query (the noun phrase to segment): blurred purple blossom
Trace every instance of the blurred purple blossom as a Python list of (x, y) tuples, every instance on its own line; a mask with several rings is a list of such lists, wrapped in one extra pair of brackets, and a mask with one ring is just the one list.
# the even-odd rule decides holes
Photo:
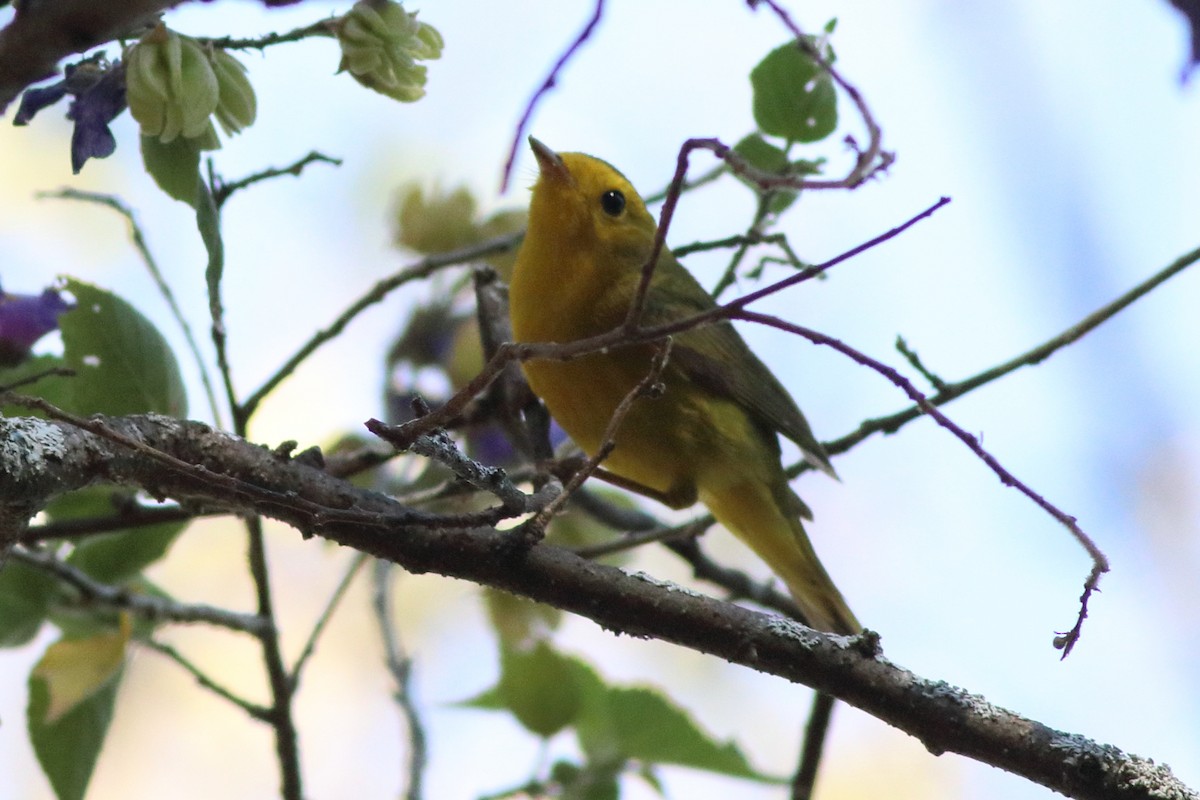
[(108, 126), (126, 107), (124, 69), (120, 61), (108, 63), (101, 57), (96, 57), (66, 67), (64, 79), (48, 86), (26, 90), (14, 119), (14, 125), (26, 125), (41, 110), (56, 103), (66, 95), (73, 97), (67, 112), (67, 118), (75, 122), (71, 145), (71, 160), (73, 172), (78, 173), (89, 158), (105, 158), (115, 151), (116, 141)]
[(14, 366), (25, 359), (34, 343), (47, 333), (58, 328), (58, 316), (74, 307), (63, 298), (57, 290), (47, 289), (38, 295), (9, 294), (0, 289), (0, 366)]

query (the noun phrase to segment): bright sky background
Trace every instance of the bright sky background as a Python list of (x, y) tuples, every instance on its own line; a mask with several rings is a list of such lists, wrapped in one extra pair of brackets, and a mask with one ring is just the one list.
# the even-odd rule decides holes
[[(1200, 787), (1200, 607), (1194, 585), (1200, 566), (1200, 370), (1195, 369), (1200, 275), (1184, 273), (1072, 348), (947, 407), (1014, 473), (1079, 520), (1113, 561), (1074, 655), (1060, 663), (1051, 635), (1072, 625), (1088, 560), (1060, 526), (998, 480), (951, 435), (924, 420), (836, 459), (843, 483), (808, 476), (797, 486), (817, 515), (810, 530), (824, 561), (865, 625), (882, 633), (886, 656), (920, 674), (962, 686), (1016, 712), (1169, 764), (1184, 782)], [(857, 191), (806, 195), (781, 226), (805, 260), (821, 261), (893, 226), (947, 194), (954, 203), (898, 239), (759, 307), (826, 332), (899, 366), (892, 342), (900, 333), (943, 378), (965, 377), (1030, 348), (1200, 244), (1200, 94), (1178, 80), (1187, 49), (1183, 21), (1166, 2), (822, 2), (789, 3), (798, 23), (813, 32), (835, 15), (838, 65), (869, 101), (898, 159), (887, 176)], [(227, 301), (236, 385), (253, 390), (282, 358), (376, 281), (412, 260), (390, 246), (389, 210), (401, 182), (470, 186), (486, 209), (523, 206), (534, 165), (523, 151), (514, 189), (498, 197), (498, 175), (524, 103), (591, 12), (590, 2), (472, 3), (449, 0), (419, 7), (446, 38), (445, 58), (431, 65), (427, 99), (402, 107), (336, 75), (336, 45), (322, 40), (245, 56), (260, 99), (259, 122), (217, 155), (217, 170), (230, 179), (319, 150), (346, 159), (341, 170), (319, 166), (237, 196), (226, 209)], [(619, 166), (646, 194), (665, 185), (684, 138), (716, 135), (731, 144), (751, 129), (749, 69), (787, 35), (771, 14), (736, 3), (612, 2), (602, 25), (536, 112), (531, 131), (554, 148), (592, 152)], [(116, 290), (181, 341), (113, 213), (32, 195), (66, 185), (116, 193), (133, 205), (202, 342), (207, 342), (202, 250), (187, 208), (160, 195), (141, 171), (130, 118), (117, 122), (118, 155), (70, 175), (63, 107), (20, 129), (0, 125), (0, 272), (5, 290), (34, 293), (64, 273)], [(89, 797), (264, 798), (278, 786), (268, 733), (206, 694), (152, 652), (135, 656)], [(475, 590), (468, 584), (424, 576), (400, 580), (402, 632), (417, 661), (416, 691), (430, 729), (429, 798), (469, 797), (521, 783), (538, 760), (537, 745), (498, 716), (448, 706), (490, 685), (498, 669)], [(298, 704), (309, 797), (394, 797), (404, 755), (362, 590), (351, 596), (312, 665)], [(566, 625), (561, 646), (597, 664), (610, 679), (662, 685), (717, 735), (735, 738), (766, 771), (792, 769), (808, 691), (664, 645), (614, 637), (578, 619)], [(902, 733), (840, 706), (819, 798), (1050, 798), (1051, 791), (955, 756), (935, 758)], [(257, 441), (321, 443), (379, 413), (382, 353), (417, 290), (374, 308), (298, 373), (263, 408), (252, 432)], [(890, 384), (837, 356), (774, 332), (747, 330), (747, 337), (800, 401), (819, 436), (833, 438), (907, 403)], [(184, 599), (251, 607), (238, 531), (209, 523), (188, 534), (154, 576)], [(295, 653), (348, 556), (276, 527), (270, 534), (288, 649)], [(0, 654), (0, 774), (19, 797), (50, 798), (24, 733), (25, 677), (49, 636), (30, 649)], [(343, 6), (316, 2), (267, 14), (254, 3), (191, 4), (168, 21), (191, 35), (283, 31)], [(750, 194), (731, 182), (684, 200), (669, 238), (676, 244), (735, 233), (751, 215)], [(261, 698), (255, 650), (237, 637), (199, 629), (171, 636), (225, 680)], [(668, 770), (671, 797), (782, 798), (783, 791)], [(636, 567), (682, 582), (687, 573), (668, 556), (650, 551)], [(707, 545), (765, 576), (725, 535), (714, 534)], [(694, 258), (688, 264), (711, 283), (721, 260)], [(863, 137), (845, 101), (842, 130)], [(199, 391), (193, 391), (193, 415), (206, 416)], [(197, 388), (194, 364), (181, 358), (191, 386)], [(633, 781), (627, 797), (653, 796)]]

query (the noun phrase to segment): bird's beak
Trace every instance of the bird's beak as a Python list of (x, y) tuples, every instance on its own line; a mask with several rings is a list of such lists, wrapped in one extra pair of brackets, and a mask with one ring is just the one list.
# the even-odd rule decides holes
[(561, 157), (554, 151), (542, 142), (530, 135), (528, 141), (538, 162), (541, 178), (558, 182), (567, 183), (571, 181), (571, 177)]

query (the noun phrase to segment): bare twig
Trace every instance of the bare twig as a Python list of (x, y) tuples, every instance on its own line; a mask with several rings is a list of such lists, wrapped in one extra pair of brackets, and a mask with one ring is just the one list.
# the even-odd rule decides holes
[(407, 728), (409, 753), (407, 776), (406, 800), (420, 800), (423, 793), (423, 779), (427, 758), (427, 741), (424, 727), (412, 695), (411, 681), (412, 675), (412, 659), (405, 653), (400, 640), (392, 611), (392, 575), (395, 565), (383, 560), (376, 560), (372, 574), (373, 594), (373, 607), (384, 647), (386, 665), (396, 684), (393, 695), (400, 708)]
[(10, 553), (11, 558), (51, 574), (76, 589), (87, 602), (114, 609), (127, 611), (145, 620), (184, 623), (205, 623), (258, 636), (269, 627), (269, 623), (256, 615), (239, 613), (203, 604), (185, 604), (163, 597), (140, 593), (126, 587), (102, 583), (76, 567), (50, 554), (16, 546)]
[(278, 633), (274, 626), (275, 613), (261, 516), (253, 516), (246, 521), (248, 562), (255, 589), (259, 616), (272, 622), (270, 628), (259, 636), (265, 669), (272, 697), (272, 701), (268, 714), (268, 721), (275, 733), (275, 748), (281, 780), (281, 796), (286, 800), (303, 800), (302, 780), (298, 739), (293, 713), (292, 700), (294, 693), (293, 683), (284, 663)]
[[(418, 437), (411, 442), (406, 442), (398, 433), (402, 426), (391, 426), (372, 418), (365, 424), (369, 431), (394, 444), (400, 444), (421, 455), (439, 462), (450, 469), (458, 477), (478, 489), (492, 494), (500, 500), (505, 508), (522, 511), (526, 508), (528, 497), (511, 482), (503, 469), (484, 465), (464, 455), (443, 428), (435, 429)], [(417, 418), (430, 414), (430, 409), (423, 399), (417, 397), (412, 401)]]
[(830, 695), (818, 692), (813, 699), (808, 720), (805, 728), (800, 760), (792, 782), (791, 800), (811, 800), (823, 749), (836, 700)]
[(222, 418), (207, 365), (201, 354), (190, 325), (179, 306), (173, 293), (148, 246), (146, 239), (131, 207), (115, 196), (70, 188), (64, 188), (54, 192), (39, 193), (37, 197), (75, 200), (94, 203), (111, 208), (124, 217), (129, 227), (130, 238), (184, 336), (187, 345), (196, 364), (215, 424), (222, 425)]
[(200, 38), (199, 40), (217, 48), (246, 50), (251, 49), (261, 50), (274, 45), (298, 41), (313, 37), (330, 37), (335, 35), (334, 30), (338, 18), (332, 17), (282, 33), (269, 33), (262, 36), (249, 38), (224, 37)]
[(202, 516), (201, 512), (175, 505), (158, 507), (130, 504), (117, 510), (116, 515), (100, 517), (84, 517), (53, 520), (43, 524), (30, 526), (20, 540), (26, 543), (86, 536), (101, 533), (133, 529), (166, 523), (187, 521)]
[(327, 327), (318, 331), (289, 358), (256, 390), (241, 403), (240, 413), (247, 418), (276, 386), (295, 371), (298, 366), (321, 346), (334, 338), (364, 310), (381, 301), (392, 291), (402, 285), (425, 278), (441, 269), (463, 264), (514, 248), (521, 240), (523, 232), (499, 237), (457, 250), (424, 258), (376, 284), (343, 312)]
[[(946, 384), (926, 400), (932, 405), (940, 406), (998, 379), (1022, 367), (1037, 365), (1059, 350), (1075, 342), (1160, 285), (1200, 260), (1200, 247), (1183, 255), (1131, 289), (1049, 340), (996, 366), (980, 372), (963, 380)], [(875, 433), (892, 433), (924, 413), (920, 405), (915, 405), (894, 414), (865, 421), (856, 431), (824, 445), (831, 455), (844, 452)]]
[(328, 156), (316, 151), (312, 151), (288, 166), (276, 168), (269, 168), (252, 174), (236, 181), (228, 182), (218, 179), (213, 182), (213, 199), (218, 208), (223, 207), (225, 203), (235, 192), (246, 188), (256, 183), (286, 175), (298, 177), (302, 174), (304, 168), (314, 163), (324, 163), (336, 166), (341, 166), (343, 160)]
[(978, 438), (957, 425), (935, 406), (906, 378), (893, 368), (872, 358), (834, 338), (775, 317), (754, 312), (743, 310), (734, 314), (735, 318), (766, 325), (799, 335), (816, 344), (827, 346), (880, 374), (903, 391), (927, 414), (961, 441), (994, 472), (1004, 485), (1015, 488), (1064, 526), (1087, 552), (1092, 559), (1093, 568), (1085, 582), (1080, 611), (1073, 629), (1055, 638), (1055, 646), (1063, 650), (1063, 657), (1069, 654), (1079, 637), (1082, 623), (1087, 614), (1087, 603), (1091, 594), (1097, 587), (1100, 575), (1110, 570), (1107, 558), (1094, 542), (1078, 525), (1076, 518), (1064, 512), (1015, 476), (982, 446)]
[(265, 722), (269, 721), (270, 709), (245, 699), (215, 681), (173, 647), (158, 640), (150, 639), (145, 642), (147, 647), (162, 654), (180, 666), (195, 678), (202, 687), (240, 708), (254, 719)]
[(592, 16), (577, 37), (557, 59), (549, 74), (527, 104), (515, 132), (508, 156), (503, 169), (500, 190), (503, 194), (507, 189), (518, 150), (524, 141), (529, 121), (541, 97), (556, 85), (559, 74), (567, 62), (583, 45), (590, 37), (603, 16), (605, 0), (596, 0)]
[(293, 693), (297, 689), (303, 669), (315, 651), (316, 645), (359, 570), (368, 557), (358, 552), (351, 560), (341, 579), (331, 595), (311, 631), (300, 654), (292, 667), (289, 678)]
[(724, 305), (714, 307), (708, 311), (670, 323), (645, 328), (629, 326), (632, 312), (623, 324), (609, 332), (567, 343), (506, 343), (500, 346), (476, 376), (445, 403), (427, 415), (398, 426), (393, 442), (402, 450), (418, 437), (439, 427), (444, 427), (457, 418), (471, 401), (486, 389), (511, 360), (527, 360), (535, 358), (569, 360), (616, 346), (653, 342), (677, 333), (726, 320), (749, 303), (816, 276), (849, 259), (893, 238), (921, 220), (926, 219), (950, 201), (945, 197), (900, 225), (861, 244), (835, 257)]
[(566, 502), (601, 465), (615, 446), (617, 433), (627, 414), (639, 400), (660, 395), (664, 388), (660, 382), (663, 371), (669, 359), (672, 340), (668, 337), (656, 351), (652, 359), (648, 373), (624, 396), (611, 415), (596, 453), (588, 458), (583, 465), (566, 483), (562, 492), (523, 525), (523, 529), (532, 537), (540, 539), (547, 524)]

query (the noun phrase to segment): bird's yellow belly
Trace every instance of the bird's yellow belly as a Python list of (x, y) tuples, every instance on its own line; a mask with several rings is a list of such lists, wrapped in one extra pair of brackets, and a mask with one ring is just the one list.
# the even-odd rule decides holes
[[(662, 397), (637, 399), (615, 432), (615, 448), (602, 465), (611, 472), (665, 494), (691, 485), (697, 459), (703, 456), (697, 433), (706, 429), (690, 385), (669, 371), (664, 377), (666, 392)], [(619, 404), (650, 371), (650, 348), (640, 348), (637, 355), (627, 348), (614, 354), (593, 354), (570, 362), (530, 361), (523, 365), (529, 384), (562, 427), (585, 452), (592, 456), (605, 441), (605, 434)]]

